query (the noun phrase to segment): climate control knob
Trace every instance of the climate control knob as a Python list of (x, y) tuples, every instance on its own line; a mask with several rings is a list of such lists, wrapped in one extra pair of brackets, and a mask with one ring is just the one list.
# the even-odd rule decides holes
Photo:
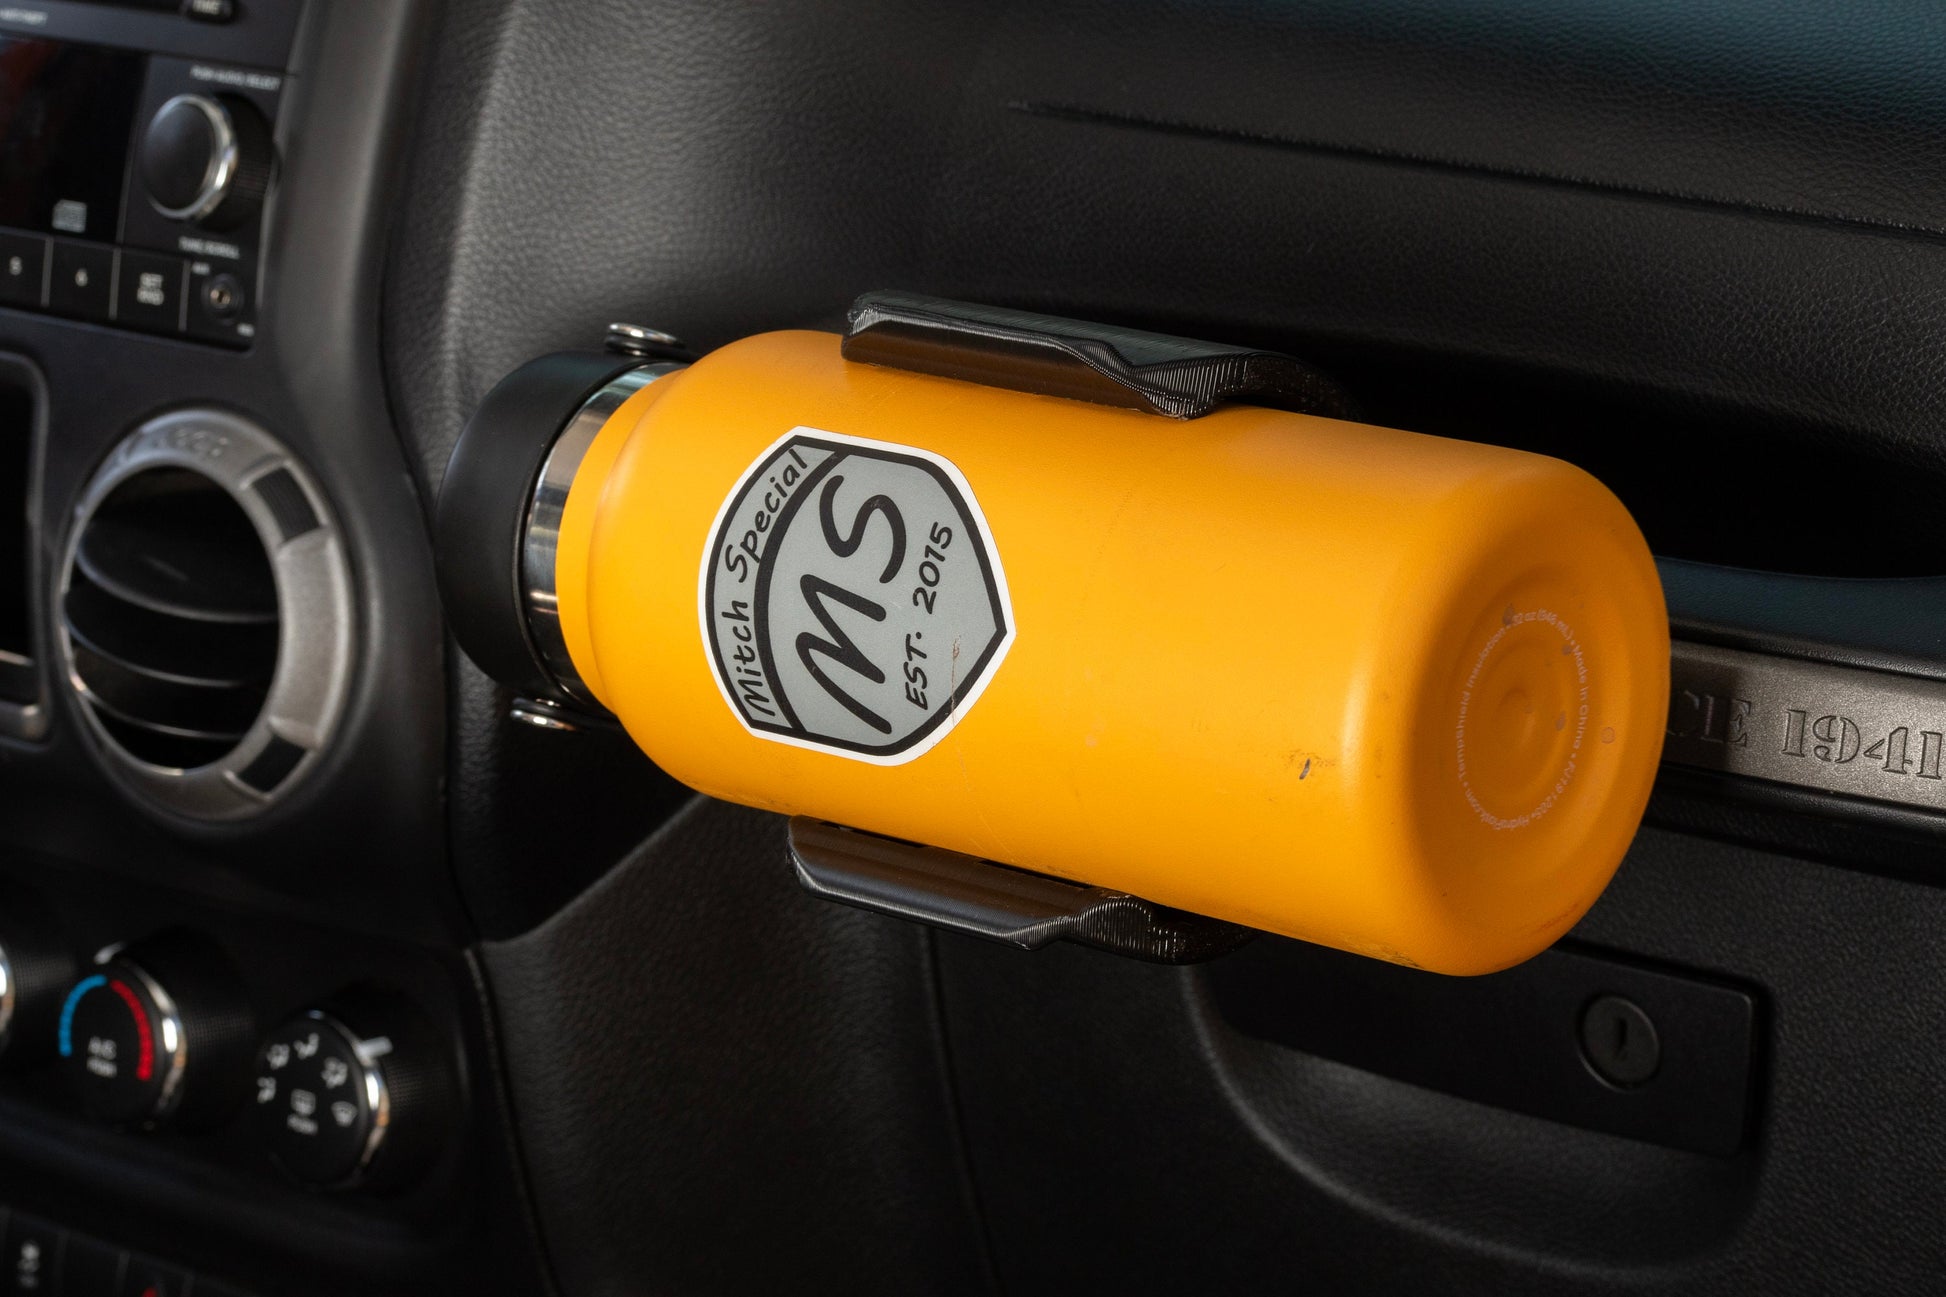
[(437, 1039), (426, 1020), (407, 1004), (382, 993), (350, 993), (321, 1008), (293, 1014), (268, 1035), (258, 1053), (255, 1096), (261, 1136), (273, 1160), (295, 1179), (315, 1188), (386, 1188), (399, 1186), (421, 1173), (436, 1150), (451, 1107), (452, 1081)]
[(62, 996), (74, 978), (74, 961), (59, 935), (58, 922), (46, 908), (30, 897), (9, 891), (0, 896), (0, 1063), (10, 1068), (46, 1058), (51, 1049)]
[(138, 161), (143, 182), (154, 207), (166, 217), (220, 230), (240, 225), (259, 209), (269, 185), (275, 157), (270, 127), (260, 110), (244, 99), (223, 95), (180, 94), (163, 103), (149, 120), (142, 137)]
[(119, 1125), (208, 1124), (232, 1108), (244, 1089), (253, 1023), (237, 976), (219, 950), (187, 934), (172, 932), (99, 957), (96, 967), (72, 986), (58, 1016), (57, 1048), (73, 1090), (91, 1115)]

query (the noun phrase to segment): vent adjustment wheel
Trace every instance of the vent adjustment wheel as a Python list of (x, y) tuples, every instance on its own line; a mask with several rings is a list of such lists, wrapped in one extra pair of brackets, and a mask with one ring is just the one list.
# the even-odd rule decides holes
[(341, 541), (320, 492), (298, 461), (263, 430), (231, 414), (187, 410), (152, 420), (111, 453), (77, 505), (61, 575), (59, 635), (67, 676), (97, 747), (112, 773), (154, 802), (196, 818), (232, 819), (258, 811), (288, 790), (328, 740), (347, 689), (352, 648), (350, 583)]

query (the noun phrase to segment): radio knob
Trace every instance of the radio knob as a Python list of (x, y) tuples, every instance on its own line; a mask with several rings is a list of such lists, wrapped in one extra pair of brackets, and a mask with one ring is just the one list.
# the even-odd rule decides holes
[(180, 94), (163, 103), (151, 117), (143, 135), (139, 155), (140, 171), (153, 206), (166, 217), (220, 230), (239, 226), (259, 210), (269, 185), (275, 157), (269, 124), (257, 107), (238, 97)]

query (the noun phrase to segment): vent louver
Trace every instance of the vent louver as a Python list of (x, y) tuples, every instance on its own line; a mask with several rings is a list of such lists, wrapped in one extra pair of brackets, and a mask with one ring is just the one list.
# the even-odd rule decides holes
[(185, 469), (152, 469), (125, 480), (102, 501), (79, 535), (63, 613), (73, 646), (75, 683), (100, 723), (130, 755), (157, 766), (187, 769), (207, 765), (234, 751), (262, 710), (276, 664), (279, 627), (274, 574), (254, 527), (235, 500), (208, 478)]
[(285, 450), (260, 429), (225, 413), (188, 411), (159, 418), (136, 432), (114, 452), (83, 496), (69, 542), (58, 608), (68, 681), (111, 771), (174, 810), (202, 818), (230, 818), (259, 810), (285, 789), (323, 746), (342, 706), (352, 655), (350, 585), (341, 542), (316, 489)]

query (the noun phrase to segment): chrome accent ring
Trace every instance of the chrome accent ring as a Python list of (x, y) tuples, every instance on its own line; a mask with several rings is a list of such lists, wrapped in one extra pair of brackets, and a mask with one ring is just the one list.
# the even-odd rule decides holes
[[(90, 737), (113, 778), (154, 805), (199, 820), (232, 820), (253, 815), (287, 795), (323, 757), (347, 704), (356, 657), (357, 615), (346, 543), (320, 486), (293, 453), (257, 424), (223, 411), (193, 407), (152, 418), (118, 444), (84, 490), (72, 512), (59, 563), (53, 609), (65, 609), (80, 537), (98, 506), (125, 481), (153, 468), (188, 469), (227, 491), (254, 526), (275, 578), (279, 630), (276, 665), (262, 708), (245, 735), (227, 755), (207, 765), (186, 769), (154, 765), (125, 750), (97, 717), (76, 664), (74, 642), (63, 612), (55, 615), (60, 668)], [(287, 537), (269, 501), (256, 487), (279, 469), (286, 469), (299, 488), (317, 525)], [(240, 775), (277, 739), (303, 749), (302, 757), (274, 788), (267, 791), (243, 783)]]
[(16, 1011), (18, 996), (18, 984), (14, 973), (11, 956), (4, 948), (0, 948), (0, 1045), (4, 1045)]
[(574, 702), (604, 710), (580, 676), (570, 656), (561, 627), (556, 580), (556, 562), (561, 523), (572, 484), (587, 451), (607, 421), (625, 401), (656, 380), (687, 367), (681, 362), (659, 362), (636, 367), (615, 378), (583, 403), (554, 442), (536, 477), (524, 526), (520, 568), (522, 596), (528, 637), (556, 685)]
[(214, 147), (196, 198), (192, 203), (180, 208), (165, 207), (151, 196), (151, 203), (163, 216), (180, 221), (193, 221), (209, 215), (223, 202), (240, 163), (240, 152), (234, 128), (223, 108), (205, 96), (185, 93), (174, 96), (158, 108), (153, 116), (157, 118), (179, 103), (188, 103), (202, 113), (212, 128)]
[(303, 1015), (338, 1035), (341, 1041), (349, 1043), (360, 1068), (357, 1082), (372, 1119), (372, 1128), (358, 1156), (356, 1166), (344, 1179), (329, 1187), (350, 1187), (365, 1171), (382, 1146), (391, 1127), (393, 1112), (391, 1090), (384, 1075), (381, 1059), (384, 1055), (373, 1053), (373, 1044), (338, 1018), (313, 1008)]
[(669, 358), (672, 353), (686, 353), (686, 346), (680, 339), (669, 333), (640, 325), (618, 322), (608, 325), (604, 340), (604, 349), (619, 355), (639, 357), (645, 359)]
[[(183, 1077), (188, 1063), (189, 1041), (178, 1006), (167, 990), (139, 965), (123, 959), (121, 969), (141, 985), (155, 1011), (155, 1058), (166, 1063), (168, 1069), (152, 1109), (144, 1120), (146, 1124), (157, 1122), (171, 1115), (181, 1102)], [(104, 967), (113, 961), (102, 961)]]

